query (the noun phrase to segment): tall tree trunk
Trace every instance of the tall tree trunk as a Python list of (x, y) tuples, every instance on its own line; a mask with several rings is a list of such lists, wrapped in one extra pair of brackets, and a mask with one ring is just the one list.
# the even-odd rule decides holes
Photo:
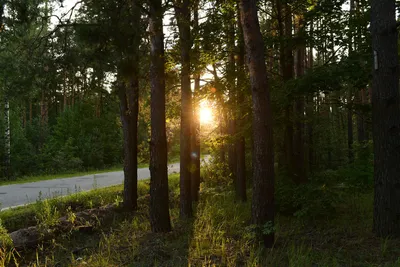
[[(364, 133), (365, 141), (371, 140), (370, 139), (370, 131), (368, 126), (367, 117), (369, 117), (364, 114), (363, 116), (364, 124)], [(366, 88), (362, 90), (362, 105), (368, 105), (369, 102), (367, 94), (368, 88)]]
[(371, 0), (371, 24), (372, 42), (374, 69), (373, 67), (372, 98), (373, 128), (374, 150), (374, 173), (375, 185), (374, 206), (373, 231), (379, 236), (385, 237), (389, 236), (400, 237), (400, 181), (399, 177), (400, 171), (400, 107), (399, 84), (398, 47), (398, 35), (396, 21), (395, 0)]
[(192, 165), (191, 178), (191, 195), (193, 201), (198, 201), (199, 197), (200, 181), (200, 159), (201, 155), (200, 146), (200, 122), (199, 117), (200, 107), (199, 102), (200, 80), (200, 75), (195, 73), (194, 84), (193, 109), (192, 134), (191, 146), (192, 148), (192, 162), (191, 167)]
[[(348, 143), (348, 159), (351, 164), (354, 161), (353, 144), (354, 139), (353, 134), (353, 115), (352, 94), (350, 91), (348, 101), (348, 139), (347, 137)], [(350, 57), (353, 53), (354, 44), (353, 39), (354, 39), (353, 32), (354, 30), (353, 25), (355, 8), (355, 4), (354, 0), (350, 0), (350, 26), (349, 37), (350, 41), (349, 46), (349, 55)]]
[[(283, 81), (286, 82), (293, 78), (294, 70), (293, 66), (294, 60), (291, 41), (292, 39), (292, 31), (293, 27), (292, 18), (292, 10), (289, 4), (282, 5), (281, 1), (277, 0), (277, 6), (278, 24), (280, 39), (280, 60), (281, 72), (283, 77)], [(285, 171), (287, 172), (288, 176), (293, 177), (294, 164), (295, 160), (294, 159), (293, 140), (294, 136), (293, 121), (293, 101), (292, 96), (289, 92), (286, 105), (284, 109), (284, 119), (285, 123), (284, 134), (284, 142), (283, 146), (285, 151), (284, 161), (283, 163)]]
[(150, 79), (151, 87), (151, 132), (150, 155), (150, 172), (151, 176), (150, 183), (150, 217), (151, 227), (153, 232), (167, 232), (171, 230), (171, 226), (169, 210), (168, 171), (167, 173), (167, 142), (166, 133), (165, 110), (165, 70), (164, 47), (163, 22), (163, 9), (161, 0), (149, 0), (150, 10), (149, 23), (151, 54)]
[(63, 110), (64, 112), (67, 108), (67, 75), (65, 71), (64, 73), (64, 77), (63, 92)]
[(247, 201), (246, 181), (245, 140), (244, 134), (245, 118), (246, 111), (244, 106), (246, 86), (245, 81), (245, 68), (244, 63), (245, 51), (242, 27), (240, 21), (240, 11), (238, 7), (238, 28), (239, 32), (238, 47), (238, 52), (239, 52), (237, 64), (237, 127), (238, 137), (236, 140), (236, 181), (235, 185), (236, 193), (236, 198), (244, 202)]
[(6, 95), (4, 102), (4, 113), (5, 133), (5, 143), (4, 172), (5, 177), (9, 179), (11, 178), (11, 143), (10, 122), (10, 111), (9, 100), (7, 96)]
[(272, 247), (274, 243), (274, 233), (273, 229), (275, 208), (274, 207), (274, 153), (272, 125), (272, 112), (269, 91), (269, 85), (266, 72), (264, 44), (260, 29), (257, 11), (256, 0), (240, 0), (241, 21), (248, 61), (247, 63), (249, 71), (252, 91), (253, 129), (253, 186), (252, 209), (252, 222), (260, 227), (267, 225), (271, 227), (270, 232), (260, 231), (266, 247)]
[[(229, 22), (227, 26), (227, 41), (228, 59), (226, 69), (227, 84), (229, 92), (229, 104), (228, 109), (229, 109), (227, 122), (228, 126), (228, 133), (230, 137), (236, 137), (236, 116), (235, 112), (236, 108), (236, 90), (237, 90), (235, 82), (236, 78), (235, 71), (236, 68), (235, 63), (235, 24), (230, 23), (235, 17), (235, 13), (228, 11), (227, 18)], [(234, 183), (236, 183), (236, 151), (235, 142), (234, 140), (228, 143), (228, 159), (229, 171), (232, 176)]]
[(353, 119), (352, 102), (351, 95), (348, 99), (348, 112), (347, 110), (348, 118), (348, 141), (348, 159), (351, 164), (354, 160), (353, 141), (354, 143), (353, 130)]
[[(200, 70), (196, 67), (194, 75), (194, 83), (193, 106), (192, 136), (191, 144), (192, 148), (192, 163), (193, 169), (191, 175), (191, 185), (192, 189), (191, 193), (193, 201), (198, 201), (199, 197), (200, 179), (200, 121), (199, 117), (200, 107), (200, 99), (199, 95), (200, 91)], [(199, 19), (198, 15), (199, 1), (195, 1), (194, 5), (193, 14), (193, 30), (196, 35), (200, 34), (199, 33)], [(195, 64), (198, 65), (200, 58), (200, 54), (198, 42), (196, 42), (194, 50), (195, 58)]]
[(191, 47), (190, 26), (190, 0), (183, 0), (175, 4), (175, 12), (178, 23), (181, 55), (181, 115), (180, 150), (180, 216), (184, 218), (188, 218), (192, 216), (191, 180), (191, 134), (192, 108), (192, 97), (190, 77), (190, 51)]
[(226, 111), (225, 111), (223, 95), (221, 88), (221, 83), (217, 73), (217, 69), (215, 64), (213, 64), (213, 71), (212, 71), (214, 79), (215, 84), (216, 96), (218, 101), (221, 106), (219, 112), (219, 129), (221, 137), (220, 141), (219, 160), (220, 163), (224, 164), (226, 163), (225, 150), (226, 150), (224, 138), (225, 138), (226, 130), (225, 124), (226, 122)]
[[(313, 173), (315, 164), (314, 149), (314, 131), (313, 127), (314, 107), (314, 93), (311, 94), (311, 95), (307, 97), (307, 123), (308, 145), (308, 171), (309, 173)], [(314, 49), (312, 44), (311, 43), (309, 51), (309, 55), (308, 66), (309, 70), (312, 70), (314, 63), (314, 55), (313, 53)], [(310, 26), (310, 36), (313, 37), (314, 29), (313, 25), (313, 21), (311, 21)]]
[[(294, 181), (298, 184), (303, 184), (307, 182), (307, 177), (305, 172), (304, 149), (304, 121), (304, 99), (301, 95), (297, 97), (295, 103), (296, 118), (295, 123), (294, 153), (295, 159), (295, 165)], [(297, 78), (303, 76), (305, 71), (305, 46), (302, 40), (304, 31), (303, 19), (302, 15), (299, 15), (297, 23), (297, 34), (299, 38), (300, 42), (297, 49), (297, 61), (296, 68)]]
[(139, 82), (137, 74), (137, 70), (132, 71), (133, 75), (129, 84), (127, 84), (120, 80), (119, 92), (121, 120), (123, 129), (124, 149), (124, 181), (123, 204), (125, 209), (129, 210), (133, 210), (137, 208), (137, 179), (138, 181), (137, 173), (137, 155), (138, 115), (139, 110), (138, 106), (139, 90)]
[[(362, 110), (358, 110), (357, 115), (357, 139), (359, 144), (361, 144), (365, 142), (366, 141), (365, 124), (364, 112)], [(363, 99), (363, 95), (365, 91), (365, 89), (361, 89), (361, 90), (357, 92), (357, 105), (358, 103), (361, 107), (364, 104)]]

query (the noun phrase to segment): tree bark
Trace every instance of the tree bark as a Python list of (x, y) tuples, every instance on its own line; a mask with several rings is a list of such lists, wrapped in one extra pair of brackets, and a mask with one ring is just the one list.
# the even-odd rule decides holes
[[(308, 145), (308, 171), (309, 173), (313, 173), (315, 164), (314, 149), (314, 129), (313, 125), (314, 109), (314, 93), (310, 93), (312, 94), (307, 97), (307, 123)], [(314, 63), (314, 55), (313, 53), (314, 49), (312, 43), (310, 46), (309, 52), (308, 69), (312, 70)], [(314, 32), (313, 21), (311, 21), (310, 26), (310, 36), (312, 37)]]
[[(198, 201), (199, 197), (200, 179), (200, 158), (201, 154), (200, 149), (200, 127), (201, 127), (199, 118), (200, 106), (200, 100), (199, 96), (200, 90), (200, 71), (196, 65), (194, 77), (194, 83), (193, 106), (192, 136), (191, 144), (192, 148), (192, 165), (193, 169), (191, 175), (191, 186), (192, 190), (191, 193), (193, 201)], [(196, 35), (200, 34), (199, 33), (199, 19), (198, 15), (199, 1), (195, 1), (193, 12), (193, 30)], [(196, 41), (194, 50), (195, 58), (195, 64), (198, 64), (200, 59), (200, 53), (198, 43)]]
[[(236, 148), (235, 144), (236, 132), (236, 116), (235, 112), (236, 108), (236, 92), (237, 90), (235, 81), (236, 81), (235, 73), (236, 69), (235, 62), (235, 26), (233, 23), (228, 23), (227, 28), (227, 40), (228, 59), (226, 69), (227, 84), (229, 92), (229, 104), (228, 109), (229, 109), (227, 121), (228, 126), (227, 129), (230, 137), (234, 137), (232, 138), (228, 145), (228, 160), (229, 172), (232, 177), (234, 183), (236, 183)], [(229, 11), (227, 15), (227, 20), (230, 22), (235, 18), (235, 13), (230, 11)]]
[(124, 181), (123, 204), (125, 209), (130, 210), (135, 210), (137, 207), (137, 196), (138, 198), (137, 189), (137, 144), (138, 124), (137, 126), (139, 107), (138, 109), (139, 87), (139, 82), (136, 71), (132, 71), (133, 75), (129, 84), (122, 81), (120, 83), (119, 94), (121, 119), (123, 130), (124, 161)]
[[(297, 97), (295, 103), (296, 118), (295, 122), (294, 149), (294, 159), (295, 165), (294, 181), (298, 184), (303, 184), (307, 182), (307, 177), (305, 172), (304, 149), (304, 99), (301, 95)], [(305, 72), (305, 46), (302, 40), (304, 28), (302, 15), (299, 15), (298, 19), (297, 28), (297, 34), (301, 43), (298, 44), (297, 53), (297, 62), (296, 66), (297, 78), (303, 76)]]
[[(294, 57), (291, 43), (292, 37), (293, 22), (292, 21), (292, 10), (290, 5), (286, 3), (283, 7), (281, 1), (277, 0), (277, 6), (278, 24), (280, 40), (280, 64), (283, 81), (286, 82), (293, 79), (294, 71), (293, 65), (294, 63)], [(289, 92), (286, 105), (284, 109), (284, 119), (285, 123), (284, 134), (284, 142), (283, 146), (285, 153), (283, 165), (289, 177), (293, 177), (294, 165), (294, 156), (293, 141), (294, 137), (293, 120), (293, 101), (292, 96)]]
[(199, 114), (200, 110), (199, 101), (199, 96), (198, 96), (200, 88), (200, 74), (195, 74), (194, 88), (193, 107), (192, 135), (191, 145), (192, 147), (192, 162), (191, 167), (192, 165), (191, 176), (191, 194), (193, 202), (199, 200), (200, 176), (200, 158), (201, 154), (200, 147), (200, 125)]
[(180, 216), (184, 218), (192, 217), (191, 179), (191, 133), (192, 107), (192, 97), (190, 77), (190, 52), (191, 48), (190, 25), (190, 0), (183, 0), (175, 4), (175, 14), (178, 22), (180, 46), (181, 58), (181, 115), (180, 150)]
[(353, 117), (352, 104), (352, 100), (350, 96), (348, 99), (348, 109), (347, 113), (348, 117), (347, 123), (348, 121), (348, 128), (347, 126), (348, 132), (348, 159), (351, 164), (354, 160), (353, 144), (354, 140), (353, 131)]
[(400, 237), (400, 181), (399, 177), (400, 169), (400, 111), (398, 49), (398, 35), (396, 21), (395, 0), (371, 0), (371, 24), (373, 59), (372, 108), (374, 151), (374, 178), (375, 182), (374, 205), (373, 230), (378, 236), (387, 237), (387, 236)]
[(4, 174), (7, 179), (11, 179), (11, 143), (10, 122), (10, 109), (9, 100), (7, 96), (6, 95), (4, 102), (4, 114), (5, 134), (5, 145), (4, 166)]
[[(357, 115), (357, 140), (360, 145), (366, 141), (365, 126), (365, 122), (364, 115), (362, 110), (358, 110)], [(364, 103), (363, 102), (363, 95), (364, 89), (361, 89), (361, 90), (357, 92), (357, 105), (358, 103), (361, 107)]]
[(153, 232), (169, 232), (171, 228), (169, 209), (168, 174), (167, 171), (167, 144), (166, 133), (165, 110), (165, 70), (164, 47), (163, 24), (163, 9), (161, 0), (149, 0), (150, 10), (149, 23), (151, 54), (150, 78), (151, 88), (151, 132), (150, 155), (150, 172), (151, 176), (150, 183), (150, 217), (151, 227)]
[(239, 51), (237, 66), (237, 114), (237, 127), (238, 137), (236, 140), (236, 181), (235, 185), (236, 193), (236, 198), (244, 202), (247, 201), (246, 182), (246, 164), (245, 155), (246, 157), (245, 144), (244, 130), (245, 124), (245, 116), (246, 112), (244, 109), (245, 93), (246, 89), (245, 78), (245, 68), (244, 63), (245, 51), (242, 27), (240, 21), (240, 11), (238, 7), (238, 28), (239, 32), (238, 47), (238, 53)]
[(252, 209), (252, 222), (260, 227), (271, 226), (270, 232), (260, 231), (259, 235), (263, 237), (265, 247), (272, 247), (274, 243), (274, 233), (273, 229), (275, 208), (274, 210), (274, 153), (272, 125), (272, 111), (270, 102), (269, 87), (266, 71), (264, 45), (258, 18), (256, 0), (240, 0), (241, 21), (247, 55), (247, 63), (249, 71), (252, 94), (253, 124), (253, 186)]

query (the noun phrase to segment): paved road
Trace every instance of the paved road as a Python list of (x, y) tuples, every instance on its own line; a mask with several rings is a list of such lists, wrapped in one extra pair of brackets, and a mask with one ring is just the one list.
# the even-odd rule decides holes
[[(48, 198), (75, 193), (81, 191), (87, 191), (92, 189), (121, 184), (123, 181), (123, 174), (122, 170), (117, 172), (113, 172), (96, 174), (77, 177), (57, 179), (37, 182), (2, 186), (0, 186), (0, 197), (1, 209), (22, 205), (36, 201), (41, 194), (41, 198)], [(150, 177), (150, 172), (148, 168), (138, 169), (138, 179), (142, 180)], [(168, 165), (168, 170), (169, 174), (175, 173), (179, 173), (180, 163)]]

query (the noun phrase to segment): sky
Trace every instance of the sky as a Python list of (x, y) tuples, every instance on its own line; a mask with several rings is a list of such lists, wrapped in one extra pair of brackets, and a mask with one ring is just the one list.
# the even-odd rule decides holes
[[(58, 2), (56, 3), (53, 3), (54, 13), (56, 15), (59, 17), (60, 17), (67, 12), (75, 5), (78, 0), (64, 0), (63, 3), (63, 7), (60, 6), (62, 5)], [(58, 24), (58, 20), (56, 17), (52, 17), (51, 19), (51, 23), (54, 25)]]

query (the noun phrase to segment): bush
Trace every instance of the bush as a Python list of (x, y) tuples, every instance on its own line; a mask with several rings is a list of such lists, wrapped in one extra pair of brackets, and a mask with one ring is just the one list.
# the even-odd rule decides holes
[(323, 217), (329, 217), (334, 215), (338, 204), (342, 201), (342, 193), (343, 189), (332, 184), (322, 184), (317, 181), (312, 181), (307, 184), (297, 186), (293, 182), (286, 179), (282, 180), (278, 180), (276, 186), (276, 202), (278, 211), (286, 215), (290, 215), (302, 218), (312, 219), (311, 220)]

